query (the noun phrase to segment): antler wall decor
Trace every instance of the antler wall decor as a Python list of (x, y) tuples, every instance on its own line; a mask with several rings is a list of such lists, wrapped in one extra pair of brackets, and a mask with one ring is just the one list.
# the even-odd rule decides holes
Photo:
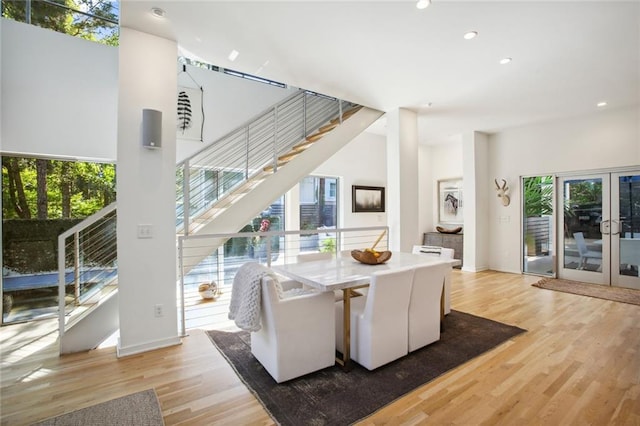
[(501, 199), (503, 206), (508, 206), (510, 203), (510, 199), (509, 195), (507, 195), (509, 188), (505, 179), (502, 179), (502, 186), (499, 185), (497, 179), (494, 179), (495, 185), (496, 185), (497, 195)]

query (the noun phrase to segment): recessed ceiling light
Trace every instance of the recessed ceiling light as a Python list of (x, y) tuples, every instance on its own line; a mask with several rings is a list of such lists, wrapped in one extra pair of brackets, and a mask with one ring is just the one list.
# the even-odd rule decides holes
[(229, 60), (233, 62), (238, 57), (239, 53), (238, 51), (234, 49), (234, 50), (231, 51), (228, 57)]
[(597, 103), (597, 107), (602, 108), (600, 107), (604, 107), (608, 105), (606, 101), (602, 101)]
[(152, 15), (157, 18), (164, 18), (166, 15), (166, 11), (158, 7), (152, 7), (151, 10), (150, 9)]
[(468, 31), (470, 32), (466, 32), (463, 37), (467, 40), (470, 40), (476, 37), (479, 34), (475, 31)]
[(498, 62), (503, 65), (506, 64), (510, 63), (512, 60), (512, 58), (508, 57), (506, 57), (502, 59)]
[(418, 0), (416, 4), (416, 7), (419, 9), (424, 9), (428, 7), (431, 4), (431, 0)]

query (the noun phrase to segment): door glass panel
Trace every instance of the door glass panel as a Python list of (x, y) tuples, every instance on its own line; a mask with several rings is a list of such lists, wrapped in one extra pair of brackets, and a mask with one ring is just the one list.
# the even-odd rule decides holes
[(563, 265), (564, 269), (569, 269), (602, 272), (602, 235), (600, 231), (603, 210), (602, 201), (602, 178), (597, 178), (565, 180), (563, 188), (564, 214), (564, 248)]
[[(639, 277), (640, 253), (640, 175), (633, 176), (619, 176), (619, 203), (620, 223), (619, 227), (620, 231), (619, 246), (619, 271), (620, 275)], [(616, 232), (616, 228), (611, 231)]]
[(523, 239), (524, 245), (523, 272), (527, 273), (545, 275), (553, 275), (554, 271), (553, 256), (553, 236), (552, 227), (553, 221), (552, 217), (553, 209), (553, 176), (535, 176), (523, 178), (523, 209), (524, 213), (523, 224)]

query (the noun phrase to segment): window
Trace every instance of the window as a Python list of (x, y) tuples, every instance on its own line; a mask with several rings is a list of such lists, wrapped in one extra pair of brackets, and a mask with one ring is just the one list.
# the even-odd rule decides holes
[[(337, 195), (337, 178), (321, 177), (315, 177), (311, 176), (303, 179), (300, 184), (300, 230), (315, 230), (326, 227), (337, 227), (337, 214), (338, 210)], [(301, 237), (300, 251), (319, 251), (331, 242), (325, 242), (325, 235), (314, 234)]]
[[(111, 164), (65, 161), (49, 159), (11, 156), (2, 156), (2, 207), (3, 225), (2, 229), (3, 283), (3, 323), (15, 322), (50, 316), (57, 313), (58, 304), (57, 247), (59, 235), (85, 218), (115, 201), (115, 166)], [(100, 246), (96, 246), (90, 251), (80, 253), (81, 262), (94, 264), (113, 263), (117, 257), (114, 238), (115, 222), (108, 222), (102, 231), (105, 235)]]
[(75, 0), (76, 8), (69, 7), (67, 2), (60, 0), (2, 0), (2, 17), (35, 25), (88, 40), (114, 46), (118, 46), (119, 28), (119, 1), (92, 0)]

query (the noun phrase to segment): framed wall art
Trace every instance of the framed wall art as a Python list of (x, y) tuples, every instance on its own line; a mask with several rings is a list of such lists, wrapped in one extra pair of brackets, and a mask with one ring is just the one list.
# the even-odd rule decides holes
[(177, 95), (177, 139), (181, 139), (203, 141), (203, 126), (204, 122), (203, 103), (203, 93), (201, 89), (197, 89), (184, 87), (179, 87)]
[(385, 187), (361, 186), (352, 185), (352, 212), (385, 212)]
[(457, 178), (453, 179), (438, 180), (438, 194), (439, 212), (438, 219), (439, 223), (459, 224), (463, 224), (463, 182), (462, 178)]

